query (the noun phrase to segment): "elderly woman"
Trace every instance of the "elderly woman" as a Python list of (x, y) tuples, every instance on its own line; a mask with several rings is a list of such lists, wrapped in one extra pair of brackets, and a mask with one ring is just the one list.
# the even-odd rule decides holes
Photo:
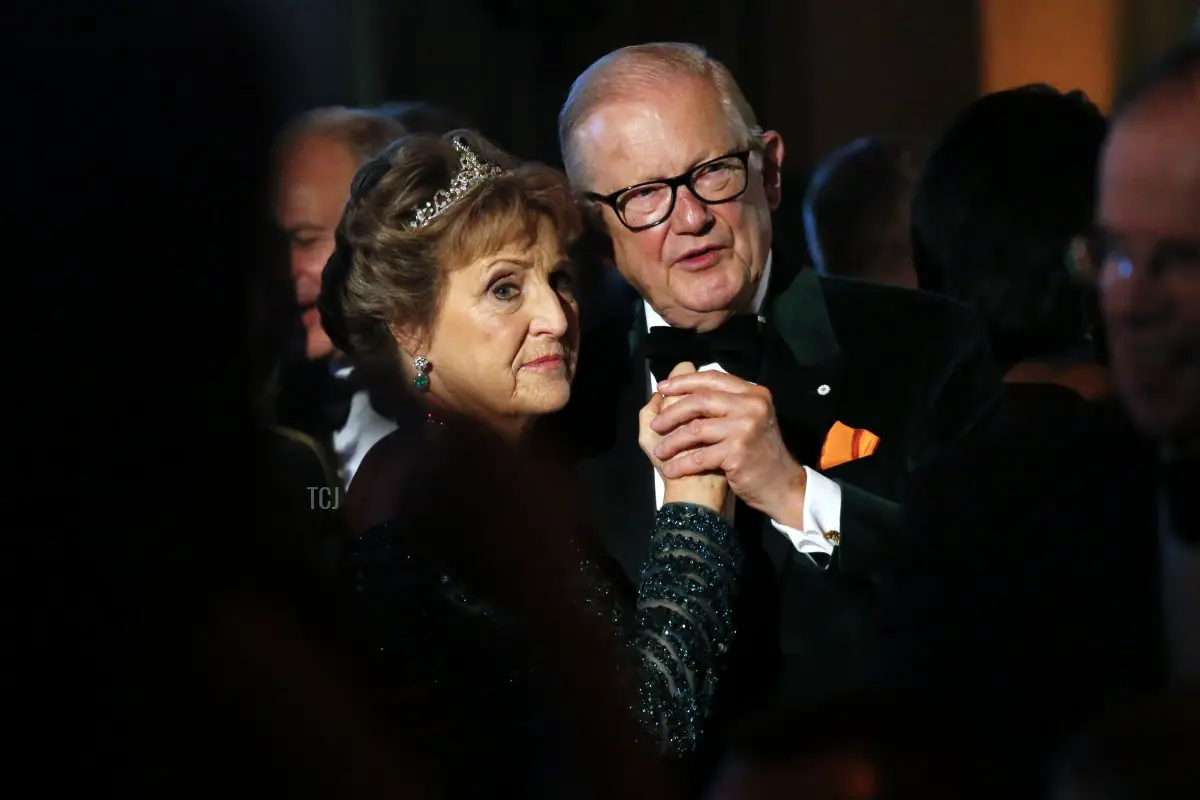
[[(638, 588), (626, 592), (583, 537), (573, 537), (572, 510), (552, 472), (489, 473), (482, 462), (504, 463), (505, 449), (528, 453), (538, 439), (539, 421), (568, 403), (580, 340), (569, 250), (581, 231), (581, 221), (563, 175), (545, 166), (519, 163), (477, 134), (457, 130), (444, 136), (416, 135), (397, 141), (357, 174), (321, 292), (322, 321), (338, 349), (354, 359), (391, 415), (408, 422), (367, 454), (346, 501), (353, 565), (365, 615), (375, 621), (375, 643), (406, 681), (406, 689), (433, 698), (433, 706), (471, 715), (486, 730), (450, 732), (482, 738), (484, 750), (501, 745), (503, 772), (528, 792), (543, 768), (535, 758), (557, 720), (528, 721), (540, 704), (533, 699), (554, 679), (529, 646), (529, 616), (547, 604), (595, 609), (624, 645), (610, 672), (626, 677), (626, 703), (640, 721), (641, 739), (656, 751), (676, 755), (695, 749), (731, 631), (729, 609), (740, 558), (726, 512), (727, 484), (717, 475), (668, 480)], [(542, 559), (537, 532), (557, 527), (556, 538), (577, 544), (575, 564)], [(447, 465), (445, 454), (462, 445), (468, 429), (496, 439), (478, 447), (478, 460)], [(484, 751), (472, 749), (471, 770), (489, 795), (496, 791), (499, 766), (483, 766)], [(656, 437), (647, 427), (663, 400), (657, 396), (642, 412), (642, 445), (652, 450)], [(543, 584), (561, 587), (557, 598), (536, 594)], [(581, 582), (563, 579), (582, 564)]]

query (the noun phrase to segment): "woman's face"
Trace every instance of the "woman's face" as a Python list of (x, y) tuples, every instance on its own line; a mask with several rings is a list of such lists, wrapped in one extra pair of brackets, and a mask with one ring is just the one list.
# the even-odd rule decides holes
[(429, 392), (437, 403), (490, 425), (503, 432), (519, 433), (533, 417), (561, 409), (568, 401), (577, 358), (579, 333), (577, 304), (572, 287), (572, 267), (556, 232), (548, 221), (542, 224), (532, 245), (514, 244), (458, 268), (452, 264), (439, 310), (423, 352), (429, 363)]

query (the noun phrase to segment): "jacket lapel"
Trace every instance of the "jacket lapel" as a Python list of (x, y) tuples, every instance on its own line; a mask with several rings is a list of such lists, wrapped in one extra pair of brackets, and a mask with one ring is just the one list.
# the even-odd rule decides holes
[(762, 379), (762, 383), (771, 390), (781, 429), (794, 457), (806, 465), (814, 467), (818, 464), (824, 437), (837, 418), (844, 368), (843, 357), (830, 322), (818, 277), (811, 271), (803, 271), (767, 310)]
[[(825, 436), (836, 419), (843, 379), (843, 358), (829, 318), (818, 276), (812, 270), (802, 270), (769, 305), (766, 312), (763, 363), (760, 382), (771, 390), (782, 437), (790, 452), (801, 464), (816, 468)], [(784, 536), (771, 529), (764, 535), (764, 546), (778, 570), (782, 570), (792, 545)]]

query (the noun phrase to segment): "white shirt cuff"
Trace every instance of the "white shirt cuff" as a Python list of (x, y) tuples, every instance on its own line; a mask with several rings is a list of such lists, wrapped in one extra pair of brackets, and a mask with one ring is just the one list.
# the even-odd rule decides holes
[(805, 554), (816, 553), (832, 555), (836, 546), (835, 541), (840, 535), (842, 500), (841, 485), (806, 466), (805, 470), (807, 478), (804, 505), (802, 511), (803, 530), (798, 530), (771, 520), (773, 526), (789, 539), (798, 552)]

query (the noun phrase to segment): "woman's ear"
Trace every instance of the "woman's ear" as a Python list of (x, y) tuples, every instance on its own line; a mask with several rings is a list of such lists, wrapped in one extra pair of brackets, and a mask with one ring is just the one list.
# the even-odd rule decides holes
[(399, 347), (404, 360), (410, 362), (417, 357), (428, 355), (428, 342), (424, 332), (408, 326), (399, 326), (394, 323), (389, 325), (389, 331)]

